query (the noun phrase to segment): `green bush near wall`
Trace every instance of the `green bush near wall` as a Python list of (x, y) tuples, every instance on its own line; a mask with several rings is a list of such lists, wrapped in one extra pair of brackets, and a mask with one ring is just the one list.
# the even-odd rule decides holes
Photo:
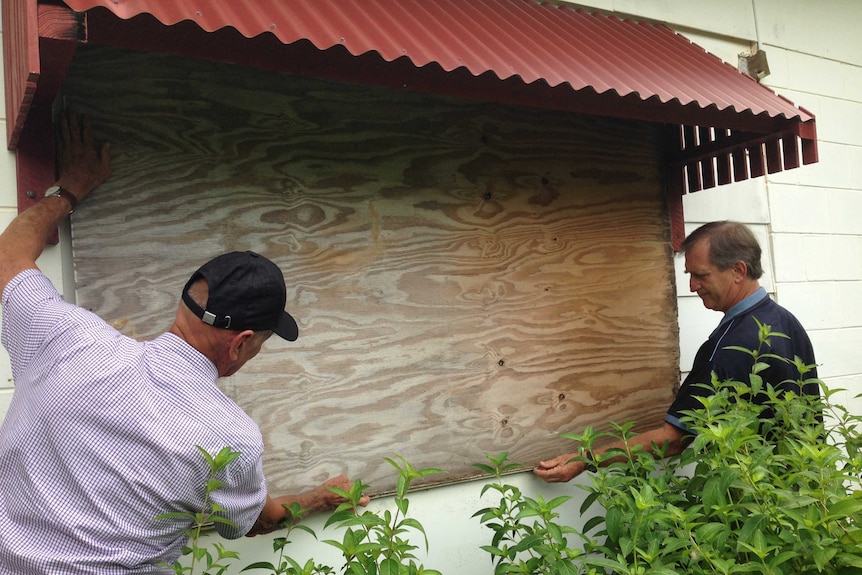
[[(657, 458), (639, 446), (630, 445), (633, 424), (614, 425), (611, 431), (565, 435), (578, 442), (583, 458), (593, 458), (599, 466), (586, 489), (580, 513), (592, 515), (581, 530), (560, 524), (557, 508), (572, 497), (530, 498), (504, 480), (505, 472), (521, 467), (500, 453), (475, 466), (494, 477), (483, 485), (482, 494), (497, 494), (496, 503), (475, 512), (479, 524), (490, 531), (490, 542), (482, 547), (489, 555), (489, 573), (576, 575), (701, 575), (754, 573), (772, 575), (848, 575), (862, 572), (862, 451), (861, 416), (853, 415), (832, 400), (841, 390), (829, 390), (821, 383), (822, 397), (776, 392), (760, 378), (766, 359), (792, 362), (797, 368), (800, 384), (812, 367), (795, 358), (777, 358), (758, 351), (738, 349), (753, 356), (753, 368), (748, 381), (712, 381), (715, 393), (702, 399), (703, 408), (687, 414), (686, 423), (697, 434), (690, 448), (675, 457)], [(291, 575), (410, 575), (439, 574), (418, 562), (409, 534), (421, 534), (427, 551), (429, 543), (420, 521), (408, 516), (410, 481), (441, 470), (415, 470), (401, 458), (399, 462), (387, 460), (399, 473), (395, 513), (376, 514), (358, 506), (365, 485), (356, 481), (350, 491), (338, 491), (347, 500), (326, 523), (343, 529), (343, 540), (326, 542), (341, 550), (345, 562), (337, 569), (310, 561), (301, 566), (286, 553), (287, 536), (275, 539), (276, 563), (257, 562), (244, 569)], [(193, 562), (173, 565), (176, 575), (194, 573), (195, 564), (207, 574), (223, 573), (225, 562), (237, 556), (217, 545), (215, 554), (198, 546), (199, 525), (195, 525), (187, 551)], [(598, 441), (611, 437), (627, 447), (600, 455), (592, 452)], [(761, 325), (761, 343), (782, 336)], [(214, 469), (230, 454), (229, 449), (214, 457), (206, 454)], [(198, 523), (212, 515), (212, 508), (195, 517)], [(294, 507), (289, 515), (298, 520), (304, 513)], [(775, 413), (767, 419), (761, 416), (766, 408)], [(755, 403), (751, 396), (766, 398)], [(219, 485), (211, 480), (208, 490)]]
[[(798, 358), (789, 359), (737, 348), (753, 357), (753, 368), (748, 382), (713, 381), (714, 395), (702, 398), (703, 408), (688, 413), (685, 424), (698, 433), (691, 446), (678, 456), (657, 459), (640, 446), (630, 446), (632, 424), (614, 426), (612, 432), (596, 433), (591, 429), (568, 437), (578, 442), (585, 461), (593, 456), (598, 463), (624, 455), (624, 461), (598, 468), (586, 489), (581, 514), (598, 504), (603, 512), (586, 522), (582, 533), (556, 524), (553, 509), (563, 501), (542, 502), (526, 498), (500, 480), (507, 464), (504, 455), (492, 459), (488, 470), (498, 477), (494, 488), (502, 494), (500, 507), (481, 510), (480, 519), (493, 533), (491, 544), (484, 548), (492, 555), (496, 573), (668, 575), (731, 574), (805, 575), (812, 574), (848, 575), (862, 573), (862, 460), (860, 426), (862, 419), (831, 401), (840, 390), (828, 390), (820, 381), (822, 397), (778, 393), (760, 377), (768, 359), (793, 363), (799, 374), (799, 385), (813, 366), (804, 365)], [(597, 440), (608, 435), (624, 442), (627, 448), (599, 455), (592, 452)], [(761, 343), (783, 335), (761, 326)], [(567, 534), (573, 534), (580, 544), (572, 549)], [(761, 418), (763, 410), (773, 410), (773, 417)], [(762, 393), (763, 403), (750, 400)]]

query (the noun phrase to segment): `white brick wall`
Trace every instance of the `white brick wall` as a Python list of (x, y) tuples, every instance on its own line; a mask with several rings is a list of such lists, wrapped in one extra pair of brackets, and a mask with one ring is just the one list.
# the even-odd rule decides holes
[[(761, 27), (761, 39), (775, 73), (765, 80), (784, 95), (807, 108), (817, 116), (820, 161), (817, 165), (769, 176), (769, 194), (778, 300), (796, 314), (811, 333), (820, 367), (819, 373), (830, 387), (858, 388), (862, 381), (862, 355), (857, 351), (862, 343), (862, 307), (858, 303), (862, 294), (862, 161), (862, 41), (854, 28), (862, 15), (862, 3), (806, 3), (799, 0), (758, 0), (758, 14), (773, 25)], [(851, 391), (842, 396), (847, 406), (857, 413), (862, 412), (862, 402), (855, 398), (857, 391)]]

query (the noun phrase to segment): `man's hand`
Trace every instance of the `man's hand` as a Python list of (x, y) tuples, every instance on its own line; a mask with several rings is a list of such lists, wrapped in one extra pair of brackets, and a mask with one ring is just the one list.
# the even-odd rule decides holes
[[(328, 480), (313, 490), (296, 495), (286, 495), (274, 498), (268, 496), (263, 509), (257, 521), (247, 536), (253, 536), (268, 533), (280, 528), (280, 524), (288, 518), (287, 510), (293, 503), (297, 503), (307, 516), (322, 511), (333, 510), (346, 500), (339, 495), (329, 490), (330, 486), (349, 492), (352, 484), (346, 475), (341, 475)], [(363, 494), (359, 501), (359, 505), (366, 506), (371, 499)]]
[[(323, 508), (321, 509), (334, 509), (347, 500), (329, 490), (330, 487), (335, 487), (344, 491), (350, 491), (352, 483), (346, 475), (342, 475), (329, 479), (318, 487), (315, 491)], [(365, 507), (371, 499), (367, 496), (363, 495), (358, 504)]]
[[(37, 202), (15, 218), (0, 235), (0, 292), (4, 291), (8, 282), (24, 269), (36, 269), (36, 261), (44, 249), (49, 236), (57, 226), (71, 212), (67, 199), (48, 198)], [(85, 117), (81, 123), (75, 113), (69, 113), (61, 118), (60, 176), (56, 183), (64, 188), (78, 200), (83, 199), (110, 175), (110, 162), (109, 145), (105, 144), (98, 149), (94, 144), (90, 121)]]
[(538, 466), (533, 470), (534, 474), (540, 477), (545, 481), (550, 483), (559, 482), (566, 482), (581, 474), (587, 468), (587, 463), (583, 461), (569, 461), (580, 455), (576, 453), (561, 455), (549, 460), (539, 462)]
[(81, 120), (75, 112), (70, 111), (60, 119), (61, 135), (59, 166), (59, 177), (57, 183), (65, 188), (75, 195), (78, 200), (82, 200), (95, 188), (107, 179), (111, 175), (110, 160), (110, 147), (107, 142), (97, 149), (93, 138), (91, 120), (85, 116)]
[[(668, 457), (681, 453), (693, 438), (682, 430), (667, 422), (654, 429), (640, 434), (623, 442), (617, 442), (600, 450), (595, 455), (604, 454), (601, 458), (602, 465), (607, 465), (613, 462), (627, 460), (625, 454), (639, 448), (643, 449), (657, 457)], [(548, 482), (563, 482), (568, 481), (580, 474), (589, 466), (588, 462), (581, 460), (569, 462), (573, 458), (580, 457), (580, 453), (563, 454), (550, 460), (540, 462), (534, 470), (535, 474)], [(611, 457), (606, 456), (615, 452), (619, 454)]]

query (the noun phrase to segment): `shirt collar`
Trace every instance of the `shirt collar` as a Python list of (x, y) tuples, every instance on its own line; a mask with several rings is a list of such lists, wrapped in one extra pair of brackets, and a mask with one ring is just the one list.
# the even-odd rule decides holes
[(768, 295), (764, 287), (759, 287), (756, 291), (731, 307), (726, 313), (719, 324), (719, 327), (731, 321), (749, 310), (768, 296)]

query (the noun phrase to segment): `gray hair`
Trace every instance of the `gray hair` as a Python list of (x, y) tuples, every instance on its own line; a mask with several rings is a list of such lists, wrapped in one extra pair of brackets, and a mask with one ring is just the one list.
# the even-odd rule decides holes
[(681, 251), (686, 252), (701, 241), (708, 240), (710, 263), (722, 270), (730, 269), (736, 263), (740, 261), (746, 265), (748, 276), (754, 279), (759, 279), (763, 273), (761, 261), (761, 248), (756, 238), (747, 226), (738, 222), (724, 220), (707, 223), (694, 230), (681, 244)]

